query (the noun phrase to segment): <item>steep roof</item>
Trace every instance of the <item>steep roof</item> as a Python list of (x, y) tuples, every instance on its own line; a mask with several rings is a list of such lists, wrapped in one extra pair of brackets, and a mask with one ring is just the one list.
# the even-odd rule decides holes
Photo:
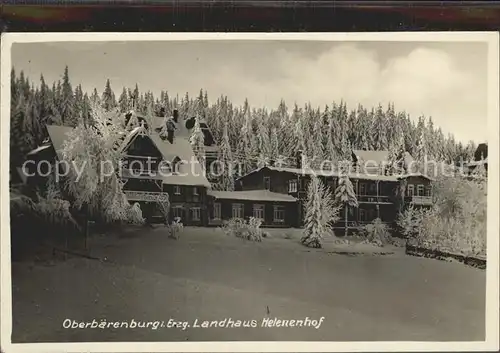
[(68, 135), (73, 129), (72, 127), (53, 125), (47, 125), (47, 131), (49, 135), (50, 140), (56, 152), (58, 158), (62, 161), (63, 157), (61, 153), (64, 142), (68, 137)]
[(367, 150), (353, 150), (353, 153), (356, 157), (359, 162), (364, 161), (362, 162), (370, 161), (377, 164), (381, 164), (382, 162), (387, 160), (389, 155), (389, 151), (381, 150), (383, 151)]
[(430, 177), (427, 175), (423, 174), (419, 172), (414, 172), (416, 173), (410, 173), (398, 176), (397, 178), (400, 180), (401, 179), (405, 179), (411, 177), (420, 177), (425, 178), (431, 181), (434, 181), (435, 179)]
[[(170, 142), (162, 140), (157, 132), (153, 131), (149, 136), (161, 153), (164, 159), (171, 162), (175, 157), (179, 157), (183, 161), (187, 162), (180, 165), (179, 170), (179, 174), (168, 174), (164, 176), (162, 180), (164, 184), (203, 186), (210, 189), (211, 185), (204, 174), (200, 164), (196, 158), (189, 142), (186, 138), (183, 138), (176, 135), (172, 144)], [(62, 160), (61, 150), (64, 142), (73, 128), (64, 126), (51, 125), (47, 125), (47, 129), (49, 134), (50, 139), (56, 151), (58, 158)], [(141, 128), (139, 127), (130, 132), (121, 143), (121, 146), (125, 146), (139, 133)]]
[(476, 161), (472, 161), (466, 164), (466, 166), (472, 167), (475, 166), (483, 165), (488, 164), (488, 158), (484, 158), (486, 159)]
[(290, 195), (272, 192), (265, 190), (259, 190), (237, 191), (221, 191), (209, 190), (207, 194), (217, 199), (243, 200), (250, 201), (259, 201), (282, 202), (295, 202), (298, 200)]

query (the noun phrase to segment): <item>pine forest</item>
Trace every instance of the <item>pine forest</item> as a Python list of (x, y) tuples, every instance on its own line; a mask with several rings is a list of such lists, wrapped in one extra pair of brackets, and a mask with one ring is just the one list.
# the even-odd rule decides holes
[(139, 86), (121, 88), (120, 93), (114, 91), (108, 78), (101, 94), (96, 87), (92, 92), (84, 92), (81, 86), (71, 84), (69, 71), (67, 66), (60, 81), (47, 83), (42, 75), (36, 83), (22, 73), (12, 70), (11, 91), (11, 167), (23, 164), (25, 154), (35, 148), (47, 137), (43, 127), (47, 124), (74, 126), (90, 117), (91, 102), (99, 102), (105, 109), (118, 108), (123, 112), (133, 109), (142, 114), (171, 114), (174, 108), (178, 109), (181, 117), (201, 116), (205, 119), (219, 146), (226, 146), (231, 150), (230, 157), (249, 170), (265, 159), (274, 160), (280, 159), (290, 164), (299, 148), (310, 159), (336, 161), (348, 158), (352, 149), (369, 150), (393, 150), (404, 149), (417, 159), (424, 155), (433, 160), (453, 164), (472, 159), (477, 143), (472, 141), (465, 143), (456, 140), (452, 134), (446, 134), (433, 123), (432, 117), (411, 117), (403, 110), (398, 110), (393, 104), (366, 107), (356, 103), (332, 99), (332, 104), (322, 107), (315, 107), (303, 102), (294, 103), (281, 101), (279, 105), (273, 109), (251, 106), (247, 100), (240, 106), (234, 104), (225, 96), (209, 99), (208, 93), (201, 88), (198, 96), (193, 97), (187, 93), (181, 96), (166, 90), (155, 96), (151, 91), (141, 91)]

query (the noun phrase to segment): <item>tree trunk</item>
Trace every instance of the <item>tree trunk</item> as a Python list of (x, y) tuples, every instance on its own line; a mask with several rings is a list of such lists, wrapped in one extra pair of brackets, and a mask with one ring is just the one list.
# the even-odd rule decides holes
[(348, 206), (346, 203), (345, 208), (345, 237), (347, 237), (348, 233)]
[(85, 207), (84, 230), (84, 246), (86, 252), (88, 249), (88, 244), (89, 226), (89, 213), (88, 206), (86, 203)]

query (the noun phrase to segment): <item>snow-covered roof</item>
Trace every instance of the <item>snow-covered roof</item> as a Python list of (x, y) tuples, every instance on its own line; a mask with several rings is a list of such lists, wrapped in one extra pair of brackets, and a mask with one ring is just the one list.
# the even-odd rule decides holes
[[(377, 169), (384, 163), (387, 163), (389, 158), (389, 151), (385, 150), (353, 150), (353, 154), (354, 154), (356, 158), (356, 162), (364, 169), (365, 173), (371, 174), (376, 173)], [(414, 162), (414, 158), (408, 152), (404, 152), (404, 156), (403, 158), (405, 166), (410, 166)]]
[(29, 155), (33, 155), (38, 153), (51, 147), (51, 145), (43, 145), (41, 146), (40, 146), (34, 149), (28, 153), (27, 152), (28, 157)]
[(414, 172), (416, 173), (410, 173), (398, 176), (398, 179), (404, 179), (410, 177), (422, 177), (427, 179), (433, 181), (434, 179), (426, 175), (419, 172)]
[(207, 194), (217, 199), (243, 200), (250, 201), (258, 201), (281, 202), (295, 202), (298, 200), (293, 197), (289, 195), (285, 194), (277, 193), (265, 190), (259, 190), (237, 191), (221, 191), (209, 190)]
[(481, 165), (488, 164), (488, 158), (485, 158), (485, 159), (477, 161), (472, 161), (466, 164), (466, 166), (477, 166)]

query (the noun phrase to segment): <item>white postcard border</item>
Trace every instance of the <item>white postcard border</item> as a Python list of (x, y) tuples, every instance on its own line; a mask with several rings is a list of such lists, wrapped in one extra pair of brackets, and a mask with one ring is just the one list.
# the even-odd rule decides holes
[[(1, 347), (3, 352), (149, 352), (153, 351), (188, 352), (212, 351), (229, 352), (250, 352), (254, 351), (269, 352), (369, 351), (498, 351), (499, 347), (499, 203), (499, 126), (500, 108), (499, 73), (500, 69), (499, 52), (499, 32), (405, 32), (377, 33), (370, 33), (3, 33), (1, 37), (1, 82), (0, 169), (0, 198), (1, 236), (0, 241), (1, 307)], [(486, 340), (482, 342), (193, 342), (145, 343), (140, 342), (100, 343), (49, 343), (11, 344), (12, 319), (11, 262), (10, 243), (9, 172), (10, 90), (11, 56), (12, 43), (53, 42), (152, 41), (185, 41), (187, 40), (246, 40), (315, 41), (444, 42), (483, 42), (488, 44), (488, 128), (489, 160), (494, 162), (489, 164), (488, 191), (488, 227), (486, 313)]]

